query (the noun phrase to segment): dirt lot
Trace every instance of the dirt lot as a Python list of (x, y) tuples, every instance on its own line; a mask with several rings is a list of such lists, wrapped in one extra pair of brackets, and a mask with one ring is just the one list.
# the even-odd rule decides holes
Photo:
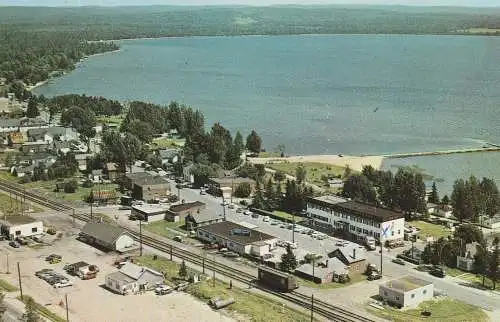
[[(59, 304), (64, 300), (64, 295), (68, 293), (69, 311), (69, 317), (71, 321), (214, 321), (233, 321), (233, 319), (218, 312), (213, 311), (208, 305), (183, 292), (176, 292), (163, 296), (156, 296), (152, 291), (141, 295), (133, 295), (125, 296), (114, 294), (102, 287), (105, 275), (116, 270), (111, 264), (117, 259), (116, 254), (106, 254), (92, 247), (75, 240), (76, 230), (74, 236), (67, 236), (59, 240), (54, 241), (51, 246), (46, 246), (37, 250), (25, 247), (14, 249), (8, 246), (7, 242), (0, 242), (0, 277), (14, 285), (18, 285), (16, 270), (16, 261), (20, 263), (24, 294), (30, 295), (38, 302), (60, 316), (65, 317), (65, 308)], [(34, 275), (35, 271), (44, 268), (52, 268), (58, 272), (66, 274), (63, 270), (65, 264), (83, 261), (99, 266), (100, 272), (96, 279), (84, 281), (74, 277), (69, 278), (74, 282), (73, 286), (61, 289), (55, 289), (47, 283)], [(44, 261), (46, 256), (53, 253), (61, 255), (64, 259), (61, 263), (52, 265)], [(5, 274), (7, 266), (7, 252), (9, 256), (9, 269), (12, 274)]]

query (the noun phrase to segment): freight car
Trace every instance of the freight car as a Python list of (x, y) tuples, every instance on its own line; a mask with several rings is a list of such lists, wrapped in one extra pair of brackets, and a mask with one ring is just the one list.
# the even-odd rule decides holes
[(287, 273), (283, 272), (264, 266), (260, 266), (258, 270), (258, 281), (262, 284), (283, 292), (289, 292), (293, 290), (299, 288), (295, 277)]

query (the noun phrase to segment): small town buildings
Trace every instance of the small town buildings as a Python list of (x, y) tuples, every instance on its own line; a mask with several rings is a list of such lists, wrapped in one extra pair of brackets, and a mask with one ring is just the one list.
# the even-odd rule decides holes
[[(154, 204), (146, 204), (142, 205), (138, 205), (132, 206), (131, 215), (137, 219), (146, 222), (153, 222), (167, 219), (166, 218), (167, 208), (162, 205)], [(178, 219), (174, 221), (180, 221)]]
[(492, 217), (486, 216), (480, 216), (479, 219), (479, 223), (483, 226), (487, 228), (497, 230), (495, 229), (500, 229), (500, 213)]
[(477, 253), (478, 249), (477, 249), (480, 244), (476, 242), (471, 242), (473, 243), (466, 244), (465, 247), (465, 254), (462, 256), (457, 256), (457, 268), (458, 268), (462, 270), (470, 272), (474, 269), (475, 257)]
[(15, 166), (11, 168), (11, 173), (16, 176), (20, 178), (25, 176), (28, 175), (32, 175), (34, 171), (35, 167), (35, 165), (30, 165), (26, 166), (19, 166), (17, 167)]
[(90, 154), (75, 154), (75, 160), (77, 161), (79, 170), (85, 172), (83, 171), (87, 171), (87, 160), (91, 158), (93, 156)]
[(277, 241), (276, 237), (251, 229), (245, 227), (233, 222), (225, 221), (198, 227), (196, 234), (197, 238), (203, 241), (211, 243), (215, 243), (239, 254), (261, 254), (268, 253), (275, 248)]
[(24, 215), (18, 215), (14, 216), (9, 216), (4, 220), (0, 221), (1, 223), (1, 227), (0, 229), (3, 235), (12, 240), (19, 237), (27, 237), (39, 235), (43, 233), (43, 222), (34, 218)]
[(384, 300), (399, 307), (409, 307), (414, 308), (424, 301), (432, 299), (434, 295), (434, 288), (433, 283), (413, 276), (406, 276), (401, 278), (395, 279), (379, 285), (379, 296)]
[(141, 200), (151, 200), (158, 199), (164, 197), (169, 193), (170, 189), (170, 184), (167, 179), (159, 176), (154, 176), (150, 175), (134, 181), (132, 192), (132, 196), (136, 199)]
[(349, 275), (360, 274), (364, 273), (366, 269), (367, 264), (366, 259), (366, 253), (364, 248), (356, 244), (350, 244), (345, 246), (339, 247), (333, 251), (328, 254), (328, 258), (336, 258), (342, 262), (347, 268)]
[(39, 128), (31, 129), (27, 131), (27, 136), (29, 141), (37, 142), (41, 142), (52, 143), (55, 141), (64, 141), (79, 140), (79, 134), (69, 127), (65, 127), (53, 126), (55, 127), (43, 128)]
[(21, 146), (20, 150), (25, 153), (34, 153), (45, 152), (49, 148), (49, 144), (45, 142), (24, 142)]
[(110, 181), (115, 181), (118, 175), (118, 171), (116, 165), (113, 163), (106, 163), (104, 169), (104, 173)]
[(135, 294), (152, 289), (158, 284), (163, 284), (164, 280), (163, 274), (152, 269), (145, 267), (139, 266), (133, 263), (128, 262), (123, 266), (121, 267), (119, 271), (108, 274), (105, 278), (105, 286), (112, 291), (122, 295)]
[(162, 161), (162, 165), (169, 164), (173, 164), (178, 162), (179, 160), (179, 150), (177, 149), (162, 149), (157, 152), (159, 157)]
[(255, 186), (255, 182), (252, 178), (234, 177), (223, 177), (221, 178), (209, 178), (208, 183), (209, 191), (216, 195), (222, 195), (224, 190), (229, 191), (230, 188), (231, 194), (237, 189), (237, 187), (243, 183), (248, 183), (250, 185), (252, 192)]
[(185, 218), (185, 224), (187, 230), (194, 230), (199, 227), (202, 226), (224, 221), (224, 218), (222, 214), (218, 214), (213, 212), (205, 211), (202, 211), (191, 214), (188, 214)]
[(7, 144), (12, 146), (14, 148), (19, 148), (24, 144), (25, 140), (24, 136), (22, 132), (9, 132), (8, 135)]
[(295, 275), (314, 282), (319, 284), (331, 282), (339, 282), (342, 277), (348, 277), (348, 271), (347, 266), (338, 259), (334, 257), (315, 263), (313, 268), (313, 263), (306, 263), (300, 266), (295, 269)]
[(404, 240), (404, 225), (405, 221), (402, 213), (354, 201), (350, 201), (336, 196), (323, 196), (307, 199), (307, 212), (312, 225), (330, 233), (336, 232), (341, 234), (346, 238), (357, 241), (363, 241), (366, 236), (370, 236), (378, 240), (388, 241), (390, 243), (396, 243)]
[(193, 168), (194, 170), (194, 164), (192, 163), (190, 163), (183, 167), (183, 177), (184, 181), (191, 183), (194, 183), (194, 176), (191, 172)]
[(133, 236), (126, 232), (123, 228), (103, 222), (87, 222), (80, 232), (80, 239), (86, 242), (107, 250), (122, 252), (133, 249), (134, 243)]
[(206, 204), (202, 202), (198, 201), (194, 201), (194, 202), (183, 203), (170, 206), (169, 213), (172, 216), (184, 217), (190, 214), (194, 214), (200, 212), (206, 208)]
[(39, 117), (35, 118), (31, 118), (23, 117), (24, 118), (12, 119), (0, 119), (0, 132), (6, 133), (11, 132), (15, 132), (17, 131), (25, 133), (31, 129), (44, 128), (48, 128), (49, 126), (47, 122)]

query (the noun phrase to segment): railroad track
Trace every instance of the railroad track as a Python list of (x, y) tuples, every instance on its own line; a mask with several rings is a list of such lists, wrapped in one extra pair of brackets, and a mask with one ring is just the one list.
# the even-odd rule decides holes
[[(285, 293), (278, 292), (267, 288), (256, 283), (256, 276), (229, 266), (182, 248), (175, 245), (175, 242), (169, 243), (157, 239), (149, 235), (142, 234), (142, 244), (184, 260), (193, 264), (215, 272), (239, 282), (250, 285), (255, 288), (259, 289), (309, 310), (312, 308), (314, 313), (323, 316), (331, 321), (348, 322), (373, 322), (373, 320), (349, 311), (341, 307), (316, 299), (311, 304), (311, 297), (296, 291)], [(0, 189), (6, 192), (21, 196), (25, 199), (53, 210), (66, 212), (72, 217), (82, 221), (87, 222), (91, 219), (89, 214), (85, 213), (77, 213), (74, 208), (56, 201), (47, 198), (26, 190), (21, 185), (0, 179)], [(138, 242), (141, 238), (138, 232), (129, 228), (121, 226), (122, 228), (133, 236)]]

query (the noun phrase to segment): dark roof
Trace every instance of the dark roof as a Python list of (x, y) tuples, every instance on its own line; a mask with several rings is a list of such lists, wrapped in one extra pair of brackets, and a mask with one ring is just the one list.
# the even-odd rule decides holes
[(317, 198), (308, 198), (307, 202), (319, 205), (328, 208), (344, 212), (362, 217), (371, 219), (375, 220), (379, 222), (383, 222), (405, 217), (403, 213), (394, 211), (388, 209), (366, 204), (356, 201), (350, 201), (334, 203), (324, 200), (320, 200)]
[(185, 220), (188, 221), (189, 221), (188, 217), (189, 218), (193, 220), (197, 223), (201, 223), (205, 222), (219, 219), (223, 218), (222, 214), (218, 214), (213, 212), (205, 212), (203, 213), (196, 213), (188, 215)]
[(234, 178), (230, 177), (225, 177), (223, 178), (210, 178), (210, 180), (220, 185), (227, 185), (236, 184), (240, 184), (244, 182), (251, 183), (249, 184), (254, 184), (255, 182), (253, 179), (249, 178), (238, 177)]
[(79, 261), (81, 262), (77, 262), (69, 265), (73, 268), (71, 269), (78, 270), (80, 268), (89, 266), (91, 264), (85, 263), (87, 262)]
[[(210, 233), (215, 234), (232, 241), (241, 244), (250, 244), (257, 241), (273, 239), (276, 237), (251, 229), (245, 227), (236, 223), (228, 221), (224, 221), (217, 223), (211, 224), (198, 228), (198, 230), (202, 230)], [(248, 234), (233, 234), (237, 230), (248, 232)]]
[(0, 127), (16, 127), (20, 125), (20, 119), (6, 119), (0, 118)]
[(125, 283), (131, 283), (136, 281), (136, 280), (123, 273), (119, 271), (117, 271), (107, 275), (106, 277), (111, 279), (121, 281)]
[(126, 178), (130, 180), (135, 184), (139, 186), (147, 185), (164, 184), (168, 183), (168, 180), (160, 176), (151, 174), (146, 172), (139, 172), (135, 173), (132, 173), (126, 174)]
[(118, 226), (112, 225), (105, 223), (91, 222), (87, 222), (80, 232), (83, 234), (92, 237), (98, 240), (108, 244), (113, 244), (121, 235), (125, 233), (124, 229)]
[(27, 224), (32, 223), (38, 221), (38, 220), (32, 217), (27, 216), (23, 215), (15, 215), (11, 216), (7, 216), (6, 218), (6, 222), (13, 225)]
[(205, 206), (205, 203), (198, 201), (194, 201), (196, 202), (184, 203), (185, 204), (172, 205), (169, 210), (173, 212), (179, 212), (188, 210), (192, 208)]
[(330, 252), (329, 257), (336, 257), (340, 255), (339, 259), (347, 265), (357, 262), (361, 261), (366, 260), (366, 254), (364, 248), (352, 243), (346, 246), (339, 247), (331, 253)]

